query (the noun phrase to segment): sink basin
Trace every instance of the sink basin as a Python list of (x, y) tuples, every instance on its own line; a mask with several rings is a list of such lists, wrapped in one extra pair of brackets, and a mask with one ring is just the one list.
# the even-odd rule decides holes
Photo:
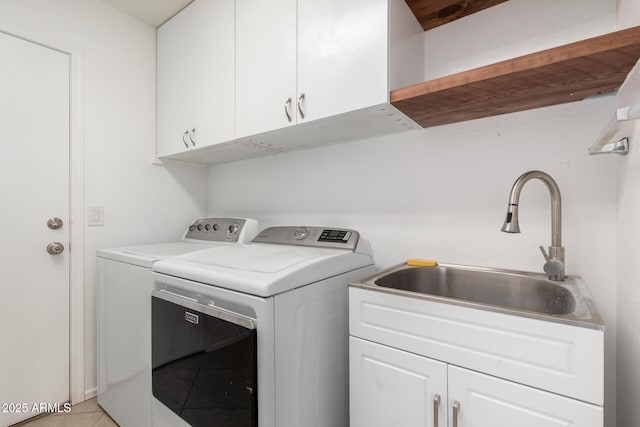
[(418, 267), (402, 264), (381, 272), (370, 278), (351, 285), (378, 291), (399, 294), (416, 298), (434, 299), (445, 303), (469, 305), (479, 309), (491, 310), (567, 323), (579, 323), (584, 326), (601, 327), (603, 323), (595, 308), (587, 289), (578, 277), (568, 275), (565, 281), (559, 282), (550, 281), (542, 274), (490, 268), (465, 266), (449, 264), (441, 264), (436, 267)]
[(575, 305), (575, 300), (572, 294), (564, 288), (550, 281), (528, 276), (508, 274), (492, 271), (479, 271), (441, 266), (437, 267), (411, 268), (397, 270), (376, 280), (375, 284), (379, 286), (467, 301), (550, 314), (567, 314), (573, 312)]

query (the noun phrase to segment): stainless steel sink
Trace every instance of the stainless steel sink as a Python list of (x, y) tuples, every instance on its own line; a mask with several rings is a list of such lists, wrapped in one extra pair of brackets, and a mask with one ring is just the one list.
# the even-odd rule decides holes
[(569, 276), (562, 282), (548, 280), (546, 275), (526, 272), (446, 264), (441, 264), (436, 267), (415, 267), (402, 264), (383, 271), (368, 279), (352, 284), (352, 286), (418, 298), (430, 299), (452, 304), (459, 304), (481, 309), (490, 310), (560, 322), (592, 327), (602, 327), (603, 323), (586, 288), (579, 277)]

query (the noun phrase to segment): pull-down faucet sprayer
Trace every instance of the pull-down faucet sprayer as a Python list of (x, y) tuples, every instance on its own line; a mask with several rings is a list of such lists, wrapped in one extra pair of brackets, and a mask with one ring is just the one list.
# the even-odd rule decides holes
[(547, 273), (550, 280), (559, 281), (563, 281), (565, 277), (564, 270), (564, 249), (561, 242), (561, 198), (560, 191), (554, 179), (546, 173), (541, 171), (529, 171), (520, 176), (515, 182), (510, 193), (506, 219), (501, 231), (511, 233), (520, 233), (518, 217), (518, 204), (521, 191), (525, 184), (532, 179), (539, 179), (544, 182), (550, 193), (551, 197), (551, 215), (552, 241), (547, 255), (542, 245), (540, 248), (546, 260), (543, 270)]

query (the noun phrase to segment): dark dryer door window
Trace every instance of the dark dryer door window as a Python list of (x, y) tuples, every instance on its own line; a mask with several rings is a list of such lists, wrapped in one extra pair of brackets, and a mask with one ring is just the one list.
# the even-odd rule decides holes
[(192, 426), (223, 427), (257, 427), (257, 338), (253, 323), (250, 319), (227, 311), (202, 305), (170, 295), (160, 295), (155, 292), (152, 298), (152, 355), (153, 363), (152, 380), (153, 396)]

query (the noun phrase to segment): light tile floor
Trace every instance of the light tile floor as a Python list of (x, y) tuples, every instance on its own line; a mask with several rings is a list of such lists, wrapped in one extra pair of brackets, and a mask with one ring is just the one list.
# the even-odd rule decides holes
[(28, 420), (15, 426), (24, 427), (119, 427), (100, 407), (97, 403), (96, 398), (94, 398), (73, 406), (70, 413), (52, 414), (38, 417), (32, 420)]

